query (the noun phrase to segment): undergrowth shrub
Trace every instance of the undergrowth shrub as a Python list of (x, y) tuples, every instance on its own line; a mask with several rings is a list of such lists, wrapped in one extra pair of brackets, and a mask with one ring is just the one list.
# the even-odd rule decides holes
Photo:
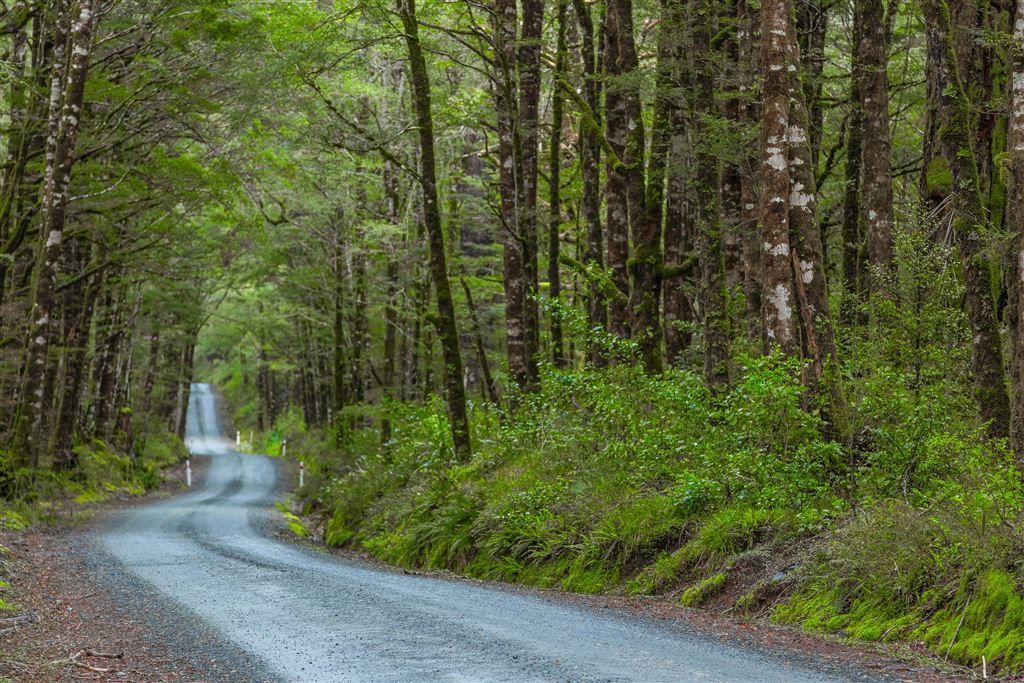
[[(843, 509), (830, 483), (842, 460), (836, 446), (821, 438), (821, 418), (803, 409), (798, 363), (772, 358), (746, 360), (745, 372), (733, 392), (720, 399), (712, 398), (697, 375), (679, 370), (652, 377), (631, 366), (569, 373), (546, 369), (540, 391), (521, 397), (513, 417), (476, 410), (477, 452), (469, 463), (452, 463), (449, 432), (442, 403), (389, 404), (387, 415), (393, 428), (390, 443), (376, 446), (365, 438), (349, 463), (324, 486), (307, 494), (307, 503), (322, 506), (326, 518), (325, 541), (332, 545), (359, 545), (380, 558), (407, 566), (448, 567), (474, 575), (592, 592), (611, 590), (653, 591), (687, 571), (709, 571), (724, 564), (729, 556), (774, 538), (818, 528)], [(331, 456), (322, 452), (315, 467), (327, 472)]]

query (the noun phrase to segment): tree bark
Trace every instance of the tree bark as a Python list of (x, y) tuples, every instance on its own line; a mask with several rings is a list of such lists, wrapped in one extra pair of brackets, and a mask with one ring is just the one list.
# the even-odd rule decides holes
[[(853, 65), (850, 84), (850, 114), (847, 129), (845, 169), (844, 173), (843, 222), (842, 230), (843, 244), (842, 268), (844, 289), (840, 314), (843, 321), (848, 324), (854, 324), (858, 317), (858, 309), (865, 287), (865, 278), (863, 258), (861, 215), (861, 180), (863, 161), (864, 116), (862, 92), (863, 73), (859, 65), (862, 51), (860, 45), (863, 39), (861, 26), (862, 14), (859, 5), (855, 8), (853, 20)], [(870, 0), (857, 0), (861, 3)]]
[(859, 14), (858, 26), (860, 32), (856, 62), (858, 73), (857, 79), (863, 123), (863, 184), (861, 202), (861, 223), (865, 226), (869, 267), (868, 288), (870, 292), (891, 296), (895, 294), (889, 274), (892, 264), (894, 244), (893, 235), (894, 212), (891, 173), (891, 160), (892, 156), (888, 104), (888, 44), (885, 27), (885, 15), (883, 3), (878, 0), (858, 0), (856, 10)]
[(437, 327), (442, 347), (449, 419), (455, 457), (462, 461), (468, 460), (472, 452), (461, 355), (455, 312), (448, 274), (442, 221), (438, 204), (434, 147), (434, 137), (429, 76), (420, 43), (414, 0), (400, 0), (399, 11), (404, 29), (413, 89), (413, 104), (419, 133), (420, 163), (419, 181), (421, 187), (424, 219), (429, 241), (430, 268), (434, 286), (438, 312)]
[(954, 232), (958, 236), (966, 291), (965, 297), (972, 336), (972, 365), (975, 398), (981, 417), (989, 426), (991, 436), (1002, 437), (1009, 434), (1009, 402), (1003, 370), (999, 336), (991, 290), (991, 271), (983, 249), (988, 226), (979, 186), (978, 170), (972, 146), (974, 130), (970, 102), (965, 91), (960, 73), (948, 6), (944, 0), (921, 0), (929, 44), (936, 51), (939, 93), (939, 112), (942, 120), (941, 137), (952, 173), (954, 198), (953, 213)]
[[(580, 172), (582, 179), (581, 212), (587, 231), (583, 263), (589, 267), (604, 269), (604, 240), (600, 214), (600, 163), (601, 149), (595, 129), (581, 121), (579, 135)], [(599, 67), (601, 59), (596, 49), (594, 25), (589, 5), (582, 0), (572, 0), (580, 29), (581, 39), (580, 49), (583, 66), (583, 88), (585, 100), (592, 115), (597, 118), (592, 125), (599, 128), (601, 121)], [(587, 304), (589, 328), (605, 330), (608, 326), (608, 305), (596, 281), (590, 280)], [(594, 344), (589, 352), (589, 362), (595, 366), (601, 366), (604, 362), (599, 349)]]
[[(50, 139), (47, 144), (47, 155), (43, 203), (43, 233), (47, 239), (40, 245), (37, 263), (26, 365), (15, 434), (16, 450), (34, 457), (44, 434), (41, 427), (44, 420), (43, 389), (53, 325), (57, 275), (59, 271), (71, 176), (83, 107), (84, 88), (89, 65), (98, 0), (83, 0), (80, 5), (80, 12), (71, 30), (67, 74), (64, 70), (64, 41), (59, 37), (56, 42), (53, 74), (50, 97)], [(58, 11), (58, 25), (63, 24), (69, 8), (63, 5)]]
[(763, 0), (761, 4), (763, 97), (761, 136), (761, 175), (763, 187), (761, 204), (763, 289), (764, 293), (763, 310), (765, 331), (769, 348), (779, 348), (787, 355), (796, 355), (799, 351), (793, 285), (789, 217), (790, 171), (788, 153), (788, 136), (790, 121), (789, 44), (791, 37), (789, 0)]
[[(560, 268), (561, 182), (561, 154), (563, 118), (564, 114), (562, 88), (556, 83), (565, 76), (567, 59), (566, 22), (567, 0), (557, 0), (556, 33), (556, 51), (553, 77), (551, 113), (551, 130), (549, 140), (549, 169), (548, 186), (549, 190), (548, 245), (548, 274), (549, 296), (552, 301), (560, 304), (561, 288)], [(566, 363), (562, 325), (560, 312), (554, 311), (551, 316), (551, 325), (550, 329), (552, 362), (555, 367), (564, 367)]]
[(711, 44), (712, 22), (715, 18), (713, 0), (701, 0), (693, 19), (693, 33), (692, 50), (695, 61), (694, 97), (697, 117), (697, 167), (696, 180), (699, 224), (698, 239), (701, 268), (700, 301), (704, 332), (704, 376), (708, 388), (717, 393), (727, 388), (729, 380), (728, 367), (728, 314), (726, 308), (726, 289), (720, 197), (721, 174), (717, 157), (710, 143), (713, 135), (705, 123), (718, 114), (715, 102), (714, 61)]
[(626, 160), (626, 149), (629, 137), (627, 127), (629, 119), (627, 97), (622, 81), (621, 35), (624, 31), (621, 0), (612, 0), (607, 6), (604, 24), (604, 66), (607, 82), (605, 90), (605, 134), (611, 153), (606, 162), (605, 206), (606, 210), (607, 263), (611, 273), (612, 282), (622, 297), (615, 297), (610, 303), (610, 330), (620, 337), (628, 338), (630, 334), (628, 300), (630, 289), (628, 263), (630, 254), (629, 245), (629, 229), (630, 225), (628, 200), (629, 182)]
[(1008, 188), (1007, 223), (1014, 236), (1007, 258), (1007, 277), (1008, 307), (1006, 316), (1009, 329), (1011, 356), (1010, 362), (1011, 402), (1010, 441), (1016, 456), (1019, 469), (1024, 473), (1024, 50), (1024, 3), (1018, 2), (1014, 16), (1007, 147), (1009, 184)]

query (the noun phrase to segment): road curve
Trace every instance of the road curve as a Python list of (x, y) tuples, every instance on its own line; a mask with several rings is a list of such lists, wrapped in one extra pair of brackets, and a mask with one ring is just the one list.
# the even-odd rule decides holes
[(188, 443), (193, 452), (211, 455), (210, 467), (200, 488), (173, 499), (127, 511), (100, 537), (103, 547), (122, 569), (157, 591), (170, 606), (255, 658), (274, 681), (670, 681), (812, 681), (863, 680), (863, 674), (847, 678), (750, 651), (673, 627), (543, 598), (464, 583), (396, 573), (352, 563), (268, 538), (261, 532), (278, 490), (278, 469), (273, 458), (236, 453), (218, 425), (216, 400), (210, 385), (193, 385), (188, 417)]

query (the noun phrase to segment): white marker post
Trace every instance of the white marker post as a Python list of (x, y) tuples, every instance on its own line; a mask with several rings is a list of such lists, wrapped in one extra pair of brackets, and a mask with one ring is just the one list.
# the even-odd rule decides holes
[(240, 431), (236, 431), (236, 449), (240, 447), (241, 443), (241, 433)]
[(191, 488), (192, 484), (192, 473), (190, 463), (190, 459), (186, 459), (186, 481), (187, 487)]
[(304, 462), (300, 461), (299, 466), (299, 486), (300, 488), (304, 487)]
[(283, 438), (281, 446), (280, 455), (282, 459), (286, 457), (286, 452), (287, 440)]

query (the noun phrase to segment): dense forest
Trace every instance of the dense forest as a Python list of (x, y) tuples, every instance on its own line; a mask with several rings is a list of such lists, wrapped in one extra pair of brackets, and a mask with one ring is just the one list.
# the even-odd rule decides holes
[(0, 0), (0, 475), (1, 515), (64, 496), (90, 500), (115, 487), (144, 488), (180, 456), (191, 381), (217, 384), (249, 448), (302, 460), (310, 475), (292, 502), (326, 543), (361, 548), (389, 562), (577, 591), (661, 594), (874, 640), (921, 640), (940, 656), (989, 671), (1024, 672), (1024, 13), (1012, 0), (313, 0)]

